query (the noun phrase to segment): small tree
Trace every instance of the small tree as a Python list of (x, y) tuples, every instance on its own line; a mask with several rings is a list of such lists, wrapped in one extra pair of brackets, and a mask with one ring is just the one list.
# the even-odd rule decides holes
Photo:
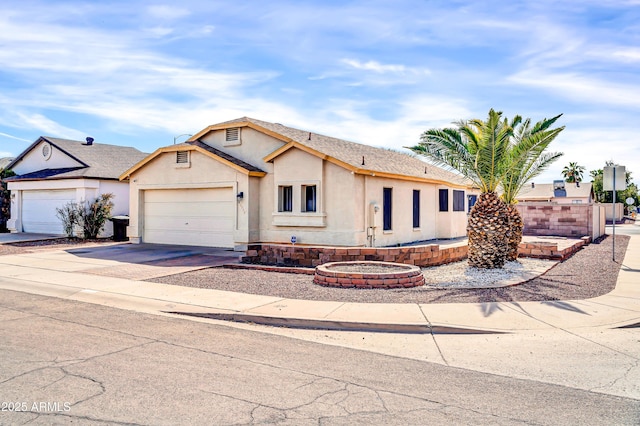
[(562, 172), (563, 177), (567, 180), (565, 181), (569, 183), (582, 182), (583, 174), (586, 169), (582, 166), (575, 162), (570, 162), (568, 166), (565, 166)]
[(74, 202), (69, 202), (60, 208), (56, 208), (56, 215), (62, 222), (64, 232), (67, 237), (72, 238), (76, 236), (75, 234), (77, 226), (79, 225), (79, 213), (78, 204)]
[(114, 205), (112, 201), (114, 195), (110, 193), (102, 194), (90, 203), (86, 203), (81, 209), (80, 215), (80, 219), (83, 229), (84, 239), (95, 239), (104, 228), (106, 221), (111, 217), (111, 213)]
[(65, 234), (69, 237), (74, 237), (77, 229), (82, 229), (82, 239), (93, 239), (97, 238), (98, 234), (103, 231), (106, 221), (110, 218), (113, 207), (113, 194), (112, 193), (102, 194), (90, 202), (84, 202), (78, 203), (72, 202), (68, 203), (61, 208), (56, 209), (56, 215), (62, 221)]

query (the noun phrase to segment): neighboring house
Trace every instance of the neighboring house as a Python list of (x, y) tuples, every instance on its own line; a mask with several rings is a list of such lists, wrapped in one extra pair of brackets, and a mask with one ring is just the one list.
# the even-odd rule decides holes
[[(118, 180), (120, 174), (147, 155), (134, 148), (96, 143), (90, 138), (85, 142), (47, 137), (41, 137), (13, 160), (7, 167), (15, 172), (16, 176), (7, 179), (8, 188), (11, 192), (11, 217), (7, 225), (12, 232), (33, 232), (57, 234), (63, 234), (62, 222), (56, 215), (56, 209), (70, 202), (78, 202), (89, 201), (104, 193), (114, 193), (114, 215), (129, 214), (129, 195), (128, 182)], [(103, 235), (111, 235), (111, 223), (107, 221), (107, 226)]]
[(249, 243), (289, 243), (347, 246), (382, 246), (440, 238), (452, 238), (466, 235), (467, 211), (477, 194), (463, 178), (406, 154), (342, 140), (277, 124), (244, 117), (204, 128), (184, 143), (160, 148), (121, 175), (122, 180), (130, 179), (131, 208), (128, 235), (133, 242), (215, 246), (244, 250)]
[[(9, 217), (10, 207), (10, 203), (9, 192), (6, 190), (4, 182), (0, 182), (0, 232), (7, 232), (6, 223)], [(7, 166), (14, 160), (10, 157), (4, 157), (0, 159), (0, 180), (3, 176), (3, 172)]]
[(11, 157), (3, 157), (1, 158), (0, 159), (0, 172), (1, 172), (7, 168), (6, 166), (7, 166), (15, 159)]
[(588, 204), (594, 202), (594, 192), (591, 183), (580, 182), (576, 183), (570, 183), (559, 180), (551, 184), (537, 184), (532, 182), (530, 186), (526, 186), (521, 190), (516, 198), (518, 202), (539, 202), (563, 204)]

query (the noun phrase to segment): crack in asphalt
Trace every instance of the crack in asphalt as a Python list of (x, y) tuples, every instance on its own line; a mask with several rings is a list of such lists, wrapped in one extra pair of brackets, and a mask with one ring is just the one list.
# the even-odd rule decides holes
[[(501, 416), (494, 414), (413, 395), (402, 392), (396, 392), (360, 384), (348, 380), (305, 371), (294, 368), (237, 356), (191, 346), (129, 332), (52, 316), (39, 314), (35, 316), (72, 324), (91, 329), (100, 330), (147, 341), (114, 351), (77, 360), (64, 367), (76, 366), (93, 360), (158, 343), (164, 344), (169, 346), (216, 356), (230, 360), (269, 368), (279, 371), (293, 372), (314, 379), (299, 388), (309, 386), (324, 380), (340, 384), (342, 388), (338, 390), (330, 390), (322, 393), (309, 402), (285, 409), (274, 407), (258, 402), (206, 390), (201, 391), (245, 402), (253, 406), (251, 413), (255, 414), (256, 410), (262, 407), (284, 413), (286, 419), (291, 417), (292, 411), (313, 405), (323, 398), (346, 392), (346, 395), (334, 404), (340, 407), (347, 415), (326, 417), (324, 419), (355, 416), (366, 414), (395, 413), (409, 413), (413, 411), (438, 411), (450, 408), (470, 413), (521, 422), (523, 420), (507, 416)], [(375, 411), (350, 413), (343, 403), (350, 397), (363, 392), (353, 392), (359, 389), (364, 389), (374, 393), (381, 402), (384, 409)], [(398, 409), (391, 412), (387, 407), (381, 393), (392, 395), (396, 397), (428, 403), (436, 405), (431, 409), (405, 410)], [(72, 373), (60, 367), (67, 374), (92, 381), (101, 387), (101, 391), (73, 404), (76, 405), (107, 394), (107, 390), (103, 383), (90, 377)], [(58, 415), (73, 418), (97, 421), (108, 421), (85, 416), (74, 416), (67, 413), (40, 413), (44, 415)], [(0, 383), (4, 383), (30, 373), (26, 372), (15, 376)], [(53, 366), (47, 366), (32, 370), (32, 372), (50, 368), (57, 368)], [(322, 424), (322, 418), (318, 418), (318, 423)], [(124, 422), (119, 424), (133, 424)], [(17, 312), (28, 312), (19, 310)]]

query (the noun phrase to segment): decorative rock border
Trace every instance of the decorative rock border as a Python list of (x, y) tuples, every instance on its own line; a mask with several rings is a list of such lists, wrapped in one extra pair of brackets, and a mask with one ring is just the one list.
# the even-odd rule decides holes
[[(347, 288), (406, 288), (420, 286), (424, 285), (424, 277), (419, 266), (385, 262), (356, 261), (354, 262), (330, 262), (316, 267), (314, 279), (314, 283), (319, 285), (332, 287)], [(336, 270), (354, 265), (355, 269), (367, 269), (366, 266), (378, 266), (372, 270), (360, 272), (354, 271)], [(379, 272), (380, 268), (389, 269), (389, 272)]]

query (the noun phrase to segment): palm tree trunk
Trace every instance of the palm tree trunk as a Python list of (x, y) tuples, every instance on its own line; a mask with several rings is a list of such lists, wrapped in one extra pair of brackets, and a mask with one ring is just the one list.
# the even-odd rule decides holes
[(519, 245), (522, 240), (522, 237), (524, 225), (522, 217), (517, 209), (514, 205), (510, 204), (507, 206), (508, 210), (508, 214), (511, 231), (511, 234), (508, 240), (508, 244), (509, 248), (507, 256), (507, 261), (515, 261), (518, 256), (518, 251)]
[(487, 269), (504, 267), (509, 247), (508, 241), (511, 236), (508, 207), (494, 192), (481, 194), (477, 202), (470, 212), (467, 229), (468, 237), (468, 262), (470, 266)]

